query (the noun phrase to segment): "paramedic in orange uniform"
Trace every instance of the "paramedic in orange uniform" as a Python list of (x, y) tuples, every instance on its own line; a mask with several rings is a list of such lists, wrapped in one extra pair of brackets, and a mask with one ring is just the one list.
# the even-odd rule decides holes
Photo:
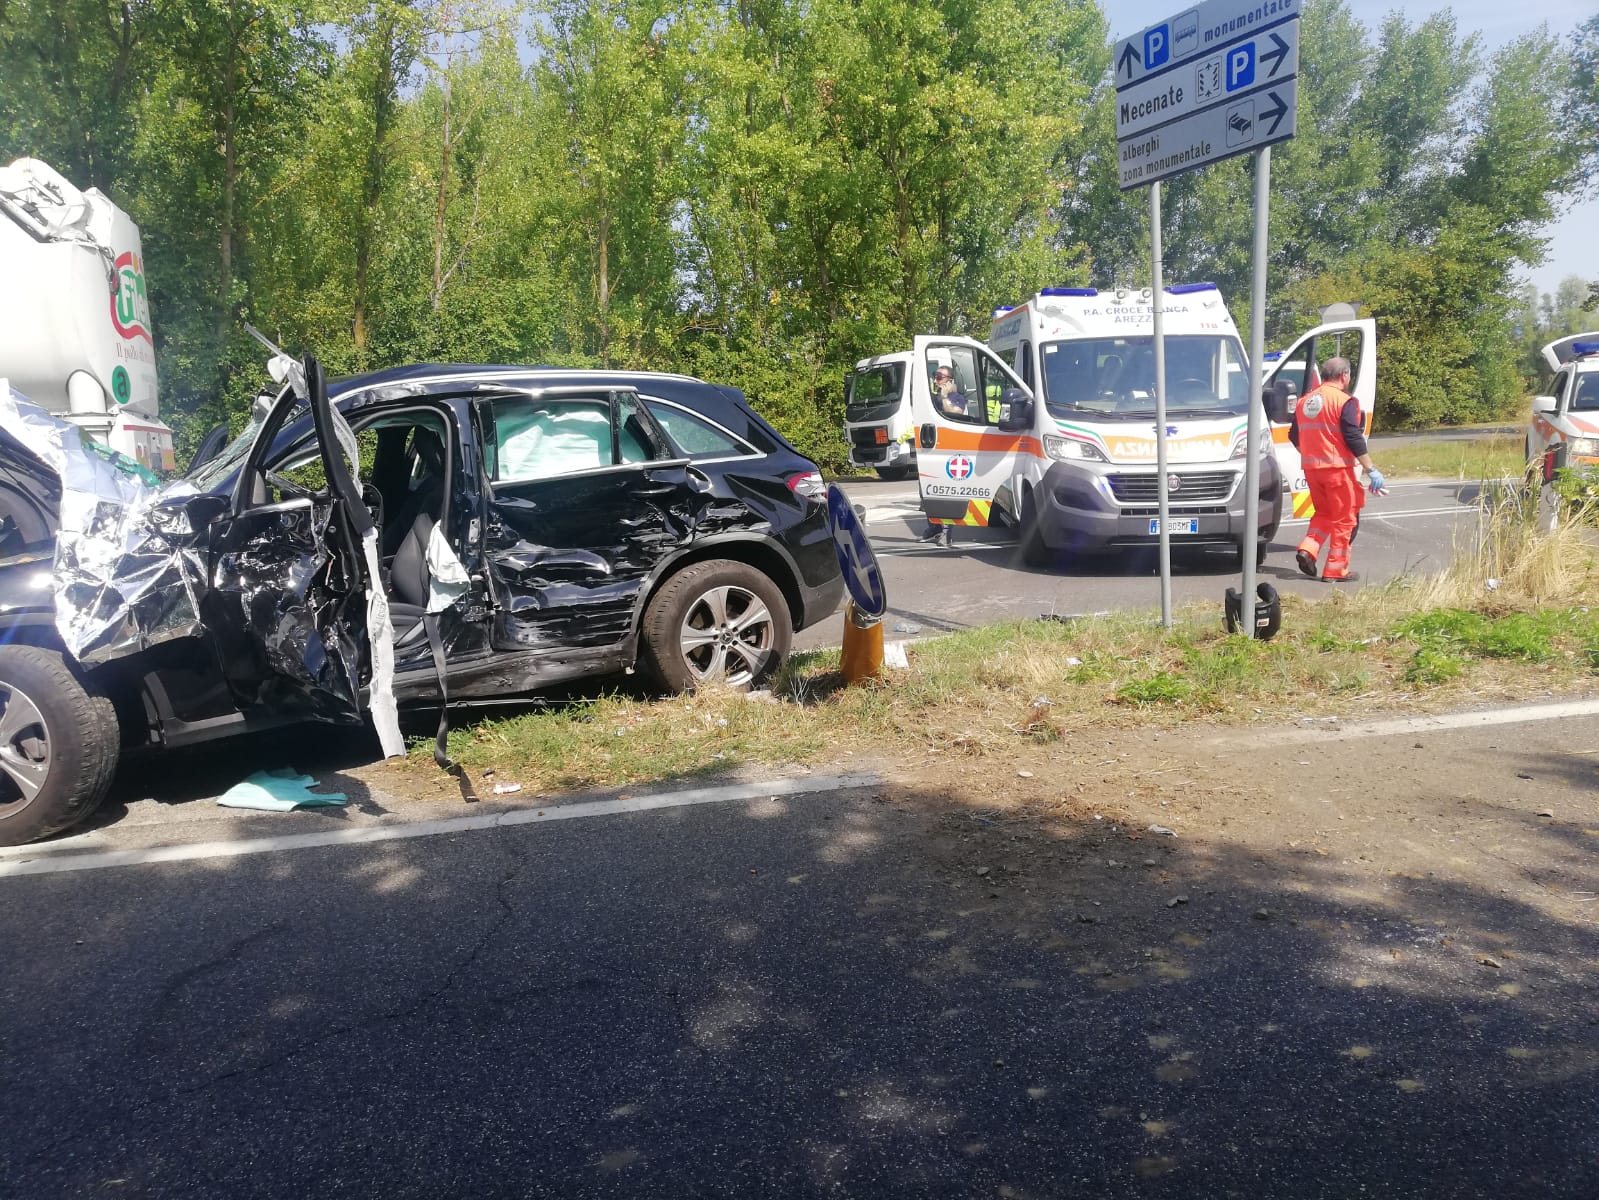
[(1305, 538), (1298, 547), (1296, 558), (1300, 571), (1314, 579), (1317, 575), (1317, 561), (1324, 545), (1328, 553), (1321, 579), (1332, 582), (1352, 580), (1349, 568), (1350, 543), (1365, 497), (1355, 472), (1357, 462), (1367, 470), (1371, 495), (1387, 495), (1384, 476), (1375, 468), (1369, 455), (1360, 405), (1348, 392), (1352, 368), (1347, 358), (1333, 357), (1321, 365), (1321, 384), (1296, 400), (1288, 437), (1298, 450), (1315, 511)]

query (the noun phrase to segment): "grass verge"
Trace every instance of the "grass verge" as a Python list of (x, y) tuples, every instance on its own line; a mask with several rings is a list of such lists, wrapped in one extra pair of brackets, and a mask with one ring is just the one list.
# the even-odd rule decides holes
[[(1169, 632), (1148, 613), (1123, 613), (1064, 622), (1044, 620), (1003, 623), (913, 645), (909, 668), (862, 687), (843, 688), (835, 650), (795, 656), (767, 694), (753, 699), (721, 689), (656, 701), (618, 694), (461, 727), (451, 733), (450, 754), (477, 777), (487, 771), (537, 792), (691, 777), (746, 764), (776, 765), (929, 751), (977, 757), (1070, 738), (1096, 726), (1169, 725), (1187, 720), (1284, 722), (1311, 715), (1422, 711), (1583, 691), (1599, 685), (1599, 609), (1587, 606), (1595, 575), (1587, 532), (1576, 522), (1541, 534), (1510, 499), (1484, 509), (1482, 523), (1445, 573), (1308, 600), (1286, 595), (1282, 632), (1268, 644), (1225, 635), (1217, 605), (1183, 610)], [(419, 748), (411, 763), (435, 775), (427, 751)]]
[(1496, 435), (1476, 439), (1456, 441), (1419, 441), (1415, 443), (1385, 447), (1377, 457), (1379, 466), (1389, 477), (1425, 476), (1474, 480), (1518, 477), (1524, 469), (1524, 439), (1517, 435)]

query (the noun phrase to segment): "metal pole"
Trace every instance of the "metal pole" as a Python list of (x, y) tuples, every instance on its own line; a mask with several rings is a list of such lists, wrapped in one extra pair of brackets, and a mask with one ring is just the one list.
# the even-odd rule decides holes
[(1256, 548), (1259, 534), (1260, 440), (1264, 426), (1262, 405), (1264, 348), (1264, 309), (1266, 300), (1271, 147), (1267, 146), (1257, 153), (1254, 196), (1254, 233), (1249, 355), (1249, 401), (1245, 477), (1245, 506), (1242, 563), (1243, 630), (1252, 639), (1255, 635)]
[(1161, 618), (1163, 627), (1170, 630), (1172, 623), (1169, 501), (1167, 482), (1167, 436), (1161, 221), (1161, 183), (1157, 181), (1151, 185), (1150, 198), (1152, 276), (1153, 351), (1155, 380), (1155, 405)]

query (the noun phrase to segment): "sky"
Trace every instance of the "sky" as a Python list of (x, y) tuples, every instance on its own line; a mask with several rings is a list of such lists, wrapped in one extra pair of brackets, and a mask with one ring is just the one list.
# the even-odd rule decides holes
[[(1374, 30), (1390, 11), (1401, 11), (1412, 24), (1442, 10), (1453, 9), (1460, 32), (1481, 31), (1488, 52), (1545, 23), (1557, 34), (1568, 33), (1599, 12), (1598, 0), (1425, 0), (1347, 0), (1353, 15)], [(1599, 226), (1599, 198), (1571, 208), (1545, 232), (1552, 235), (1546, 264), (1523, 273), (1543, 292), (1552, 292), (1562, 277), (1574, 274), (1590, 280), (1599, 278), (1599, 240), (1594, 235)], [(1106, 0), (1104, 7), (1108, 13), (1113, 37), (1125, 37), (1191, 6), (1183, 0)]]

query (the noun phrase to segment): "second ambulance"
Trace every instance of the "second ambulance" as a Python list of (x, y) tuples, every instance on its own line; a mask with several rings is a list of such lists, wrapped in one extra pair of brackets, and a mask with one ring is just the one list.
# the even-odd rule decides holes
[[(989, 343), (939, 334), (915, 338), (909, 391), (917, 432), (917, 465), (922, 509), (933, 523), (1017, 526), (1023, 562), (1042, 566), (1067, 557), (1155, 545), (1159, 539), (1151, 293), (1055, 287), (995, 314)], [(1168, 286), (1164, 300), (1169, 518), (1173, 548), (1223, 548), (1261, 560), (1285, 515), (1285, 500), (1304, 488), (1285, 422), (1296, 397), (1319, 383), (1314, 364), (1337, 353), (1356, 362), (1354, 392), (1370, 417), (1376, 382), (1375, 322), (1369, 319), (1321, 326), (1302, 336), (1270, 369), (1265, 382), (1273, 436), (1262, 440), (1258, 529), (1244, 528), (1249, 368), (1233, 321), (1214, 284)], [(963, 413), (934, 403), (930, 379), (939, 366), (952, 370)]]

